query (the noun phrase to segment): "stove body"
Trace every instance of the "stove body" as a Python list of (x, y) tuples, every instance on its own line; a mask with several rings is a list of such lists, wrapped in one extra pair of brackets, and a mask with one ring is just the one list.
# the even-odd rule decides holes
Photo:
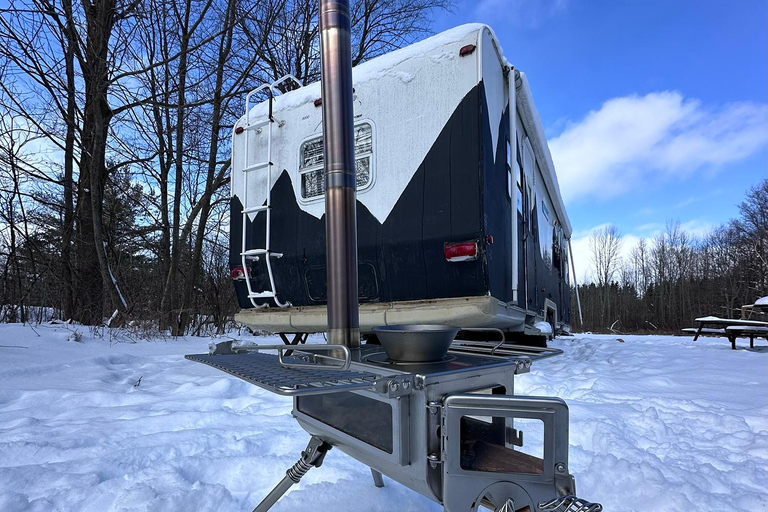
[[(188, 359), (207, 364), (272, 392), (294, 398), (292, 415), (311, 436), (310, 444), (284, 478), (255, 510), (265, 512), (311, 468), (321, 465), (325, 452), (334, 446), (371, 468), (376, 486), (383, 485), (382, 474), (443, 505), (446, 512), (475, 512), (481, 505), (497, 512), (539, 512), (544, 510), (598, 512), (602, 507), (575, 498), (575, 482), (568, 469), (568, 407), (560, 398), (519, 396), (514, 393), (515, 376), (529, 371), (533, 361), (562, 353), (557, 349), (545, 349), (500, 343), (454, 341), (442, 360), (422, 363), (389, 360), (382, 346), (367, 344), (355, 349), (340, 345), (264, 346), (254, 345), (233, 347), (231, 341), (212, 346), (209, 354), (187, 355)], [(278, 355), (262, 353), (277, 349)]]
[[(379, 345), (366, 345), (353, 353), (350, 370), (374, 374), (379, 378), (374, 389), (295, 396), (293, 413), (303, 429), (388, 477), (441, 504), (448, 512), (476, 510), (481, 503), (499, 510), (511, 497), (517, 510), (538, 510), (537, 504), (557, 496), (575, 493), (573, 477), (568, 473), (568, 410), (563, 400), (553, 398), (514, 396), (514, 376), (530, 369), (530, 359), (471, 354), (451, 350), (442, 361), (427, 363), (390, 362)], [(537, 444), (538, 457), (520, 451), (525, 444), (523, 434), (515, 427), (521, 422), (540, 422), (538, 433), (531, 441)]]

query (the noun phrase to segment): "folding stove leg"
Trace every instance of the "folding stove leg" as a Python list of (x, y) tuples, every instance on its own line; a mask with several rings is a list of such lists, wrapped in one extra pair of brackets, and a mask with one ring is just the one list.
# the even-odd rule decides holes
[(372, 468), (371, 467), (371, 472), (373, 479), (375, 487), (380, 488), (384, 487), (383, 474)]
[(306, 449), (302, 451), (301, 458), (290, 468), (286, 471), (286, 475), (277, 485), (261, 502), (252, 512), (267, 512), (287, 491), (291, 486), (299, 482), (302, 477), (313, 467), (320, 467), (327, 452), (332, 446), (318, 438), (313, 436), (310, 440)]

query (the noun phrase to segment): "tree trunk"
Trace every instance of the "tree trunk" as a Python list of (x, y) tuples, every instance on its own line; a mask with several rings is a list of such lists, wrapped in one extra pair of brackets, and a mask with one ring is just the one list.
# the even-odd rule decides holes
[(74, 53), (77, 40), (73, 17), (71, 0), (63, 0), (62, 4), (66, 18), (66, 42), (65, 61), (67, 96), (66, 123), (63, 187), (64, 209), (63, 218), (61, 248), (61, 271), (62, 301), (61, 305), (64, 319), (71, 319), (75, 316), (74, 289), (71, 255), (74, 224), (73, 178), (76, 111), (76, 89), (74, 63)]
[[(108, 104), (107, 95), (109, 86), (108, 65), (110, 36), (114, 25), (116, 13), (115, 0), (97, 0), (86, 8), (87, 33), (86, 46), (86, 66), (83, 73), (86, 86), (84, 136), (83, 150), (89, 157), (81, 159), (81, 170), (86, 167), (88, 174), (88, 201), (80, 205), (82, 210), (90, 209), (92, 256), (97, 276), (94, 280), (102, 289), (106, 289), (112, 308), (123, 314), (127, 312), (127, 306), (112, 275), (104, 246), (103, 220), (102, 216), (103, 182), (106, 172), (106, 144), (112, 113)], [(97, 323), (101, 321), (100, 314)]]
[(175, 178), (173, 202), (172, 245), (170, 264), (165, 283), (161, 305), (161, 329), (170, 328), (172, 335), (177, 336), (184, 333), (179, 333), (179, 320), (178, 301), (176, 285), (181, 253), (181, 241), (180, 237), (182, 188), (182, 183), (184, 167), (184, 144), (186, 89), (188, 51), (191, 34), (189, 30), (189, 23), (191, 12), (190, 0), (183, 3), (184, 11), (179, 17), (181, 35), (181, 42), (179, 50), (178, 83), (175, 152)]

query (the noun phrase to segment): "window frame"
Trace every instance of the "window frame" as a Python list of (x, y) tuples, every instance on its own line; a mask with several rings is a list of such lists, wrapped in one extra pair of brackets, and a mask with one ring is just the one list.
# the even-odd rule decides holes
[[(322, 132), (304, 138), (299, 144), (297, 154), (297, 162), (298, 182), (297, 184), (298, 192), (297, 196), (301, 204), (310, 204), (325, 200), (325, 192), (315, 196), (307, 198), (303, 196), (303, 189), (302, 176), (311, 172), (315, 172), (324, 168), (324, 162), (310, 166), (306, 168), (301, 167), (303, 159), (303, 148), (307, 144), (324, 138)], [(371, 151), (360, 156), (355, 153), (355, 163), (359, 160), (368, 158), (370, 163), (369, 178), (368, 183), (362, 187), (356, 189), (357, 194), (366, 192), (374, 186), (376, 179), (376, 127), (373, 121), (369, 119), (359, 119), (354, 124), (355, 130), (364, 125), (368, 125), (371, 130)]]

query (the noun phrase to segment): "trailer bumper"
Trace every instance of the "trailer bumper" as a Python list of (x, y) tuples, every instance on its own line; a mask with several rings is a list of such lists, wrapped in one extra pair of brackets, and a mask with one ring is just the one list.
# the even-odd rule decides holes
[[(502, 329), (506, 331), (524, 331), (526, 315), (522, 309), (508, 304), (489, 296), (482, 296), (383, 303), (364, 303), (359, 306), (360, 333), (369, 333), (374, 326), (409, 324), (435, 324), (452, 325), (464, 328), (477, 327), (490, 327)], [(243, 309), (235, 316), (235, 320), (254, 330), (284, 333), (327, 332), (327, 314), (325, 305), (318, 306), (253, 309)]]

